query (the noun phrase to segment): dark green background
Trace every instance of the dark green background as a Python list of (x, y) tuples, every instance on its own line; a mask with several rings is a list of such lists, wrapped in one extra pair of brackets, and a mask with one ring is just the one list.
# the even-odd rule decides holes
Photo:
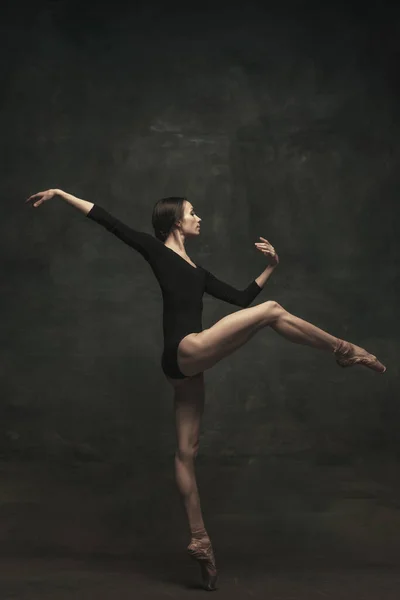
[[(387, 3), (362, 8), (296, 3), (245, 3), (239, 8), (205, 4), (126, 7), (121, 3), (85, 4), (63, 1), (26, 6), (17, 2), (2, 9), (1, 216), (1, 308), (0, 553), (124, 554), (160, 545), (180, 547), (187, 536), (186, 520), (174, 482), (173, 463), (175, 444), (172, 392), (161, 371), (162, 303), (157, 281), (142, 257), (59, 199), (34, 210), (23, 204), (29, 194), (54, 186), (100, 205), (136, 229), (151, 232), (151, 210), (157, 199), (169, 195), (187, 195), (203, 220), (201, 238), (186, 245), (189, 255), (225, 281), (243, 288), (265, 268), (264, 258), (253, 246), (259, 235), (273, 242), (281, 262), (256, 302), (274, 299), (291, 312), (336, 335), (367, 348), (388, 367), (384, 377), (361, 367), (342, 371), (328, 354), (290, 343), (268, 328), (205, 374), (207, 394), (198, 462), (199, 484), (206, 523), (218, 549), (234, 553), (258, 548), (281, 559), (301, 560), (305, 556), (395, 562), (400, 555), (398, 308), (399, 243), (398, 236), (399, 145), (398, 14)], [(203, 326), (207, 327), (236, 308), (205, 296)]]

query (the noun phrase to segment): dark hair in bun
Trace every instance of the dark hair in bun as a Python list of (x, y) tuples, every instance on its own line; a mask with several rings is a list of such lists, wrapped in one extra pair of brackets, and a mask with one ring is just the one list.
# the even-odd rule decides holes
[(152, 224), (156, 238), (163, 242), (165, 241), (177, 222), (183, 217), (184, 210), (183, 208), (186, 198), (182, 197), (168, 197), (160, 200), (154, 205), (152, 216)]

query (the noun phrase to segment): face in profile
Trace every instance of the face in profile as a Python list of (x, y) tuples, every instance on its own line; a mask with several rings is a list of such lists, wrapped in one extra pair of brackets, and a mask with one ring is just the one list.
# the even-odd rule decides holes
[(201, 218), (196, 214), (193, 206), (187, 199), (184, 203), (184, 212), (183, 216), (181, 220), (182, 233), (187, 237), (198, 236), (200, 233), (200, 226)]

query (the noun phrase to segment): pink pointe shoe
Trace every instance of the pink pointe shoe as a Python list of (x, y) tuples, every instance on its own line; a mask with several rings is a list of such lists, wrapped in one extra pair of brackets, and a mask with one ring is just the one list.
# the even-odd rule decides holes
[(361, 364), (382, 374), (386, 371), (386, 368), (375, 356), (368, 353), (363, 349), (346, 341), (338, 339), (337, 346), (333, 353), (337, 356), (336, 362), (342, 367), (348, 367), (357, 364)]
[(218, 577), (213, 550), (209, 537), (205, 537), (200, 539), (193, 538), (187, 548), (187, 552), (192, 559), (196, 560), (200, 566), (204, 589), (208, 591), (212, 591), (217, 589), (216, 585)]

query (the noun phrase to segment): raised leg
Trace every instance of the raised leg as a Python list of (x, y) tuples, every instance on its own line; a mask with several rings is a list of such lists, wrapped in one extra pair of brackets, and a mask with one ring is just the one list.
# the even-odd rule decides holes
[[(179, 367), (185, 375), (191, 376), (210, 368), (223, 358), (229, 355), (249, 340), (258, 331), (268, 325), (285, 338), (293, 342), (336, 353), (339, 358), (337, 362), (343, 366), (359, 363), (380, 372), (384, 372), (385, 368), (376, 358), (361, 347), (346, 342), (346, 347), (343, 341), (308, 322), (291, 314), (275, 301), (268, 301), (256, 306), (240, 310), (225, 317), (210, 328), (198, 333), (189, 334), (179, 344), (177, 357)], [(346, 348), (346, 362), (342, 356), (343, 348)]]
[(306, 345), (326, 351), (333, 352), (337, 346), (338, 339), (325, 331), (306, 321), (284, 310), (283, 309), (276, 319), (270, 323), (271, 328), (287, 339), (295, 343)]
[(275, 320), (283, 309), (277, 302), (268, 301), (253, 307), (243, 309), (224, 317), (211, 327), (200, 332), (187, 335), (180, 343), (178, 347), (177, 359), (180, 370), (186, 375), (190, 376), (210, 368), (223, 358), (229, 355), (244, 344), (260, 330)]

